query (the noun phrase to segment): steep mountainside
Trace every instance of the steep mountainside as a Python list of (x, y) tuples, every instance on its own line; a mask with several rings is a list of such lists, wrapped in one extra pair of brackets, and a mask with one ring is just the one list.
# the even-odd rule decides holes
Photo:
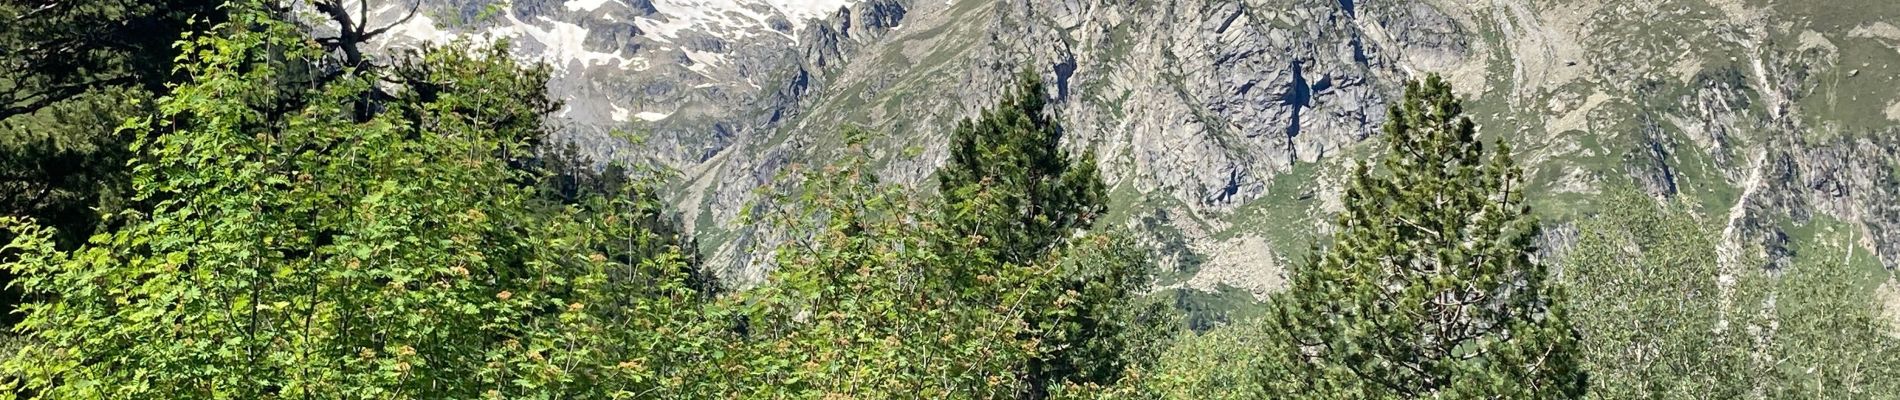
[(996, 97), (1024, 67), (1042, 74), (1071, 149), (1095, 152), (1112, 190), (1111, 224), (1133, 228), (1172, 271), (1164, 283), (1204, 289), (1233, 286), (1259, 295), (1280, 285), (1280, 267), (1304, 254), (1338, 207), (1344, 170), (1376, 152), (1386, 106), (1406, 79), (1434, 72), (1447, 76), (1470, 103), (1485, 135), (1512, 142), (1527, 167), (1533, 201), (1545, 218), (1547, 252), (1558, 256), (1574, 232), (1571, 221), (1619, 207), (1590, 201), (1603, 185), (1633, 180), (1655, 197), (1687, 199), (1723, 237), (1724, 267), (1784, 266), (1803, 253), (1798, 243), (1820, 240), (1854, 242), (1854, 254), (1814, 254), (1889, 268), (1900, 266), (1900, 36), (1900, 3), (1884, 0), (1565, 0), (1561, 1), (1165, 0), (818, 0), (517, 0), (502, 7), (475, 0), (427, 0), (416, 17), (405, 20), (408, 4), (373, 5), (377, 21), (403, 21), (401, 42), (510, 38), (522, 56), (551, 62), (560, 72), (552, 90), (566, 99), (566, 136), (597, 157), (654, 159), (681, 172), (675, 203), (713, 260), (741, 281), (760, 278), (772, 234), (742, 224), (741, 210), (764, 206), (757, 193), (788, 169), (825, 160), (841, 126), (856, 125), (878, 132), (883, 174), (892, 181), (923, 184), (944, 158), (948, 127)]

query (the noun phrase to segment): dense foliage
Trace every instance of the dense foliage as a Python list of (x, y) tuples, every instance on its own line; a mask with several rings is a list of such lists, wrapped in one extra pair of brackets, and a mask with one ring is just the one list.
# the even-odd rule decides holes
[[(794, 168), (756, 217), (783, 234), (767, 281), (729, 288), (707, 273), (661, 199), (666, 173), (641, 165), (597, 165), (549, 139), (548, 68), (516, 63), (506, 47), (465, 44), (375, 56), (357, 45), (386, 30), (363, 26), (340, 1), (205, 4), (97, 1), (0, 3), (29, 23), (0, 27), (12, 106), (33, 108), (1, 116), (0, 159), (0, 266), (26, 298), (0, 370), (0, 387), (23, 398), (986, 398), (1248, 398), (1381, 399), (1418, 398), (1895, 398), (1900, 390), (1900, 333), (1882, 319), (1868, 284), (1882, 279), (1843, 257), (1811, 257), (1782, 270), (1729, 270), (1717, 263), (1715, 239), (1687, 209), (1622, 189), (1602, 195), (1612, 211), (1582, 223), (1579, 241), (1559, 260), (1535, 259), (1537, 233), (1508, 144), (1484, 145), (1447, 85), (1435, 77), (1408, 85), (1384, 132), (1385, 158), (1355, 170), (1329, 243), (1291, 271), (1289, 287), (1271, 297), (1266, 315), (1195, 333), (1154, 289), (1153, 269), (1141, 244), (1097, 221), (1107, 198), (1093, 155), (1069, 155), (1040, 79), (1029, 73), (992, 108), (954, 126), (935, 195), (878, 180), (869, 132), (849, 130), (828, 164)], [(43, 104), (21, 94), (70, 87), (74, 94)], [(79, 166), (72, 176), (46, 173), (56, 161)], [(115, 18), (122, 25), (59, 26)]]
[[(1564, 281), (1574, 288), (1575, 320), (1585, 340), (1584, 363), (1592, 372), (1592, 396), (1602, 398), (1696, 399), (1703, 398), (1866, 399), (1900, 397), (1900, 386), (1887, 377), (1900, 375), (1900, 339), (1878, 316), (1878, 302), (1863, 285), (1876, 275), (1833, 257), (1810, 258), (1776, 274), (1763, 270), (1729, 271), (1719, 266), (1714, 236), (1682, 204), (1658, 204), (1638, 194), (1634, 188), (1624, 187), (1606, 193), (1604, 202), (1621, 205), (1616, 211), (1584, 223), (1582, 239), (1571, 252)], [(1852, 254), (1846, 249), (1816, 245), (1827, 254)]]
[[(963, 122), (953, 136), (974, 163), (954, 161), (943, 169), (944, 198), (921, 198), (868, 174), (861, 144), (868, 134), (854, 130), (838, 161), (801, 174), (800, 184), (779, 200), (792, 206), (768, 216), (779, 227), (799, 234), (775, 252), (779, 269), (768, 284), (735, 296), (744, 311), (745, 341), (754, 345), (737, 370), (766, 373), (753, 385), (732, 385), (802, 396), (1033, 398), (1104, 390), (1146, 359), (1138, 346), (1164, 334), (1155, 329), (1156, 313), (1133, 300), (1146, 289), (1152, 269), (1131, 244), (1115, 234), (1082, 233), (1100, 206), (1101, 183), (1084, 160), (1070, 160), (1060, 152), (1055, 135), (1060, 129), (1043, 116), (1040, 81), (1030, 75), (1011, 97), (976, 120)], [(1027, 236), (1010, 228), (1039, 225), (1042, 233)]]
[[(1021, 215), (950, 213), (1047, 185), (1034, 180), (990, 182), (960, 191), (981, 196), (958, 203), (909, 197), (862, 174), (862, 156), (834, 166), (805, 186), (779, 222), (809, 235), (776, 251), (783, 268), (764, 286), (718, 299), (666, 224), (647, 183), (622, 181), (626, 168), (599, 173), (564, 162), (545, 146), (542, 117), (557, 107), (542, 94), (547, 70), (516, 66), (502, 49), (443, 48), (421, 51), (388, 63), (359, 63), (305, 36), (277, 10), (239, 4), (231, 20), (180, 42), (187, 81), (156, 102), (157, 115), (133, 119), (123, 129), (137, 136), (131, 194), (149, 207), (112, 214), (119, 226), (68, 252), (53, 244), (52, 230), (22, 219), (6, 220), (19, 259), (6, 265), (37, 300), (24, 307), (26, 346), (2, 366), (15, 390), (43, 397), (323, 398), (342, 392), (364, 397), (498, 398), (820, 396), (889, 397), (916, 393), (1003, 398), (1047, 395), (1072, 377), (1039, 372), (1049, 365), (1088, 365), (1089, 386), (1055, 391), (1097, 390), (1123, 374), (1127, 306), (1148, 282), (1146, 265), (1129, 245), (1108, 235), (1072, 236), (1099, 206), (1100, 181), (1092, 173), (1062, 177), (1093, 186), (1086, 209), (1010, 204), (1064, 221), (1019, 260), (943, 252), (982, 235), (943, 227), (977, 225), (980, 217), (1006, 227)], [(983, 121), (966, 124), (970, 136), (1021, 133)], [(1012, 119), (1040, 111), (1039, 92), (1023, 92), (1032, 106), (1011, 105)], [(1027, 153), (1057, 154), (1050, 135), (1025, 144)], [(986, 174), (1027, 175), (1021, 170), (991, 169)], [(1039, 116), (1036, 132), (1055, 131)]]
[[(1889, 276), (1889, 272), (1858, 269), (1844, 259), (1826, 258), (1805, 258), (1774, 279), (1772, 292), (1765, 303), (1746, 303), (1746, 308), (1727, 311), (1735, 314), (1756, 310), (1762, 321), (1753, 325), (1754, 331), (1763, 333), (1763, 347), (1755, 357), (1773, 361), (1764, 365), (1766, 378), (1751, 388), (1768, 398), (1791, 399), (1884, 399), (1900, 397), (1900, 381), (1892, 378), (1900, 375), (1900, 324), (1880, 316), (1882, 304), (1865, 285), (1871, 278)], [(1838, 254), (1851, 254), (1852, 248), (1817, 246)]]
[(1572, 289), (1575, 321), (1585, 340), (1582, 361), (1593, 373), (1592, 392), (1600, 398), (1743, 398), (1753, 383), (1763, 378), (1748, 355), (1756, 344), (1744, 327), (1752, 314), (1746, 306), (1722, 306), (1728, 304), (1760, 304), (1760, 278), (1752, 276), (1723, 287), (1714, 239), (1679, 206), (1658, 205), (1627, 187), (1607, 193), (1604, 202), (1621, 205), (1615, 213), (1584, 222), (1579, 243), (1571, 250), (1563, 279)]
[[(544, 133), (540, 117), (554, 108), (543, 93), (545, 69), (522, 71), (498, 49), (480, 52), (449, 48), (428, 51), (382, 74), (366, 70), (339, 74), (320, 84), (309, 79), (325, 52), (300, 40), (299, 29), (264, 10), (244, 10), (230, 22), (181, 42), (192, 81), (158, 102), (159, 116), (131, 121), (126, 129), (151, 136), (138, 142), (132, 182), (136, 198), (152, 207), (113, 215), (124, 225), (69, 253), (52, 248), (47, 229), (16, 225), (21, 259), (9, 265), (23, 289), (46, 300), (25, 305), (21, 329), (31, 343), (2, 366), (16, 387), (51, 398), (141, 397), (186, 398), (331, 397), (340, 392), (369, 397), (569, 397), (573, 387), (609, 377), (632, 348), (599, 343), (620, 319), (660, 324), (672, 303), (696, 303), (678, 257), (624, 249), (668, 240), (629, 223), (645, 219), (653, 203), (630, 197), (590, 199), (580, 206), (546, 202), (532, 182), (543, 178), (514, 167)], [(395, 77), (411, 84), (367, 119), (355, 112), (371, 85)]]
[[(126, 207), (130, 173), (126, 167), (134, 135), (115, 130), (125, 118), (154, 112), (151, 100), (169, 91), (167, 85), (181, 80), (172, 68), (179, 50), (172, 45), (184, 33), (222, 20), (221, 1), (184, 0), (159, 2), (126, 0), (85, 0), (77, 1), (0, 1), (0, 56), (0, 216), (32, 217), (40, 224), (58, 229), (52, 236), (63, 249), (77, 246), (103, 222), (99, 215)], [(9, 286), (0, 298), (0, 310), (9, 311), (20, 301), (18, 289)], [(0, 286), (11, 282), (11, 272), (0, 271)], [(10, 312), (0, 318), (7, 327), (18, 318)], [(0, 263), (14, 256), (0, 250)], [(0, 231), (0, 242), (9, 241), (10, 234)]]

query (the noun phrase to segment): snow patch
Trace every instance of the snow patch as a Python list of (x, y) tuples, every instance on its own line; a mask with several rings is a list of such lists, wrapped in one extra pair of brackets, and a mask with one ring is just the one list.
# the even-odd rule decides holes
[(638, 18), (649, 23), (640, 25), (641, 30), (653, 33), (659, 38), (678, 38), (680, 31), (690, 29), (700, 30), (719, 36), (748, 36), (744, 30), (735, 29), (756, 26), (763, 26), (768, 17), (755, 10), (748, 5), (735, 0), (659, 0), (652, 3), (653, 7), (667, 20), (663, 21), (646, 18)]
[[(766, 29), (768, 21), (775, 16), (781, 16), (791, 23), (794, 32), (804, 29), (806, 22), (813, 19), (821, 19), (859, 0), (654, 0), (652, 5), (666, 19), (636, 18), (636, 22), (643, 31), (653, 33), (656, 40), (677, 38), (681, 30), (694, 29), (729, 38), (739, 38), (748, 37)], [(601, 1), (597, 0), (571, 0), (576, 1)]]
[(649, 37), (659, 42), (672, 43), (671, 39), (679, 36), (678, 32), (692, 28), (694, 24), (688, 20), (673, 18), (664, 20), (642, 17), (634, 17), (635, 25), (643, 32), (647, 32)]
[(721, 64), (725, 61), (723, 54), (711, 52), (705, 52), (688, 49), (682, 49), (688, 59), (692, 61), (696, 66), (701, 65), (706, 65), (715, 66)]
[[(438, 29), (433, 20), (427, 16), (418, 14), (407, 21), (390, 29), (389, 33), (430, 44), (440, 44), (452, 41), (457, 37), (455, 33)], [(376, 40), (385, 44), (391, 36), (383, 36)]]
[(611, 120), (618, 122), (628, 122), (635, 118), (648, 122), (653, 122), (668, 118), (671, 114), (646, 111), (635, 113), (616, 104), (609, 104), (612, 109), (611, 114)]
[(855, 0), (765, 0), (769, 5), (782, 13), (796, 25), (800, 25), (804, 21), (810, 19), (824, 18), (849, 5), (855, 3)]
[[(396, 42), (419, 42), (425, 44), (442, 44), (461, 39), (471, 40), (477, 44), (491, 43), (503, 38), (529, 40), (540, 46), (517, 47), (517, 56), (523, 59), (548, 63), (562, 75), (601, 66), (644, 72), (653, 67), (653, 61), (637, 55), (641, 53), (667, 54), (684, 32), (695, 31), (729, 39), (741, 39), (762, 34), (781, 34), (796, 42), (796, 35), (771, 29), (769, 21), (782, 17), (789, 21), (794, 32), (804, 29), (810, 21), (827, 17), (860, 0), (653, 0), (652, 6), (659, 12), (651, 16), (614, 18), (611, 22), (635, 24), (646, 39), (667, 44), (656, 52), (650, 49), (629, 54), (624, 48), (609, 52), (591, 51), (584, 44), (591, 30), (575, 23), (541, 16), (525, 20), (512, 13), (504, 13), (505, 24), (477, 32), (459, 32), (441, 29), (428, 15), (417, 15), (391, 29), (391, 34), (378, 39), (384, 46)], [(686, 68), (702, 75), (711, 76), (727, 64), (725, 54), (681, 48), (690, 63)], [(563, 0), (562, 7), (570, 11), (592, 12), (612, 2), (619, 4), (625, 0)], [(407, 8), (389, 4), (381, 4), (371, 13), (377, 20), (392, 21), (407, 14)]]
[(725, 60), (724, 55), (719, 53), (697, 51), (683, 48), (682, 51), (691, 62), (687, 69), (705, 76), (711, 76), (711, 70), (723, 64)]
[(543, 49), (540, 59), (567, 73), (572, 65), (577, 64), (582, 68), (595, 66), (612, 65), (620, 69), (627, 69), (635, 64), (634, 60), (618, 51), (606, 53), (587, 50), (583, 45), (590, 31), (582, 26), (538, 16), (539, 21), (548, 24), (547, 28), (523, 22), (512, 14), (507, 17), (515, 25), (496, 29), (497, 33), (520, 35), (525, 35), (542, 45)]
[[(581, 69), (596, 66), (613, 66), (623, 70), (638, 66), (642, 71), (648, 67), (644, 58), (626, 56), (622, 50), (610, 53), (591, 51), (585, 48), (584, 43), (589, 33), (588, 29), (575, 24), (551, 19), (544, 16), (537, 19), (541, 26), (523, 21), (511, 13), (506, 17), (511, 24), (472, 34), (460, 34), (439, 28), (429, 16), (419, 14), (390, 29), (390, 33), (375, 40), (380, 45), (387, 45), (392, 40), (421, 42), (425, 44), (444, 44), (464, 37), (479, 45), (489, 44), (500, 38), (525, 37), (541, 45), (539, 54), (517, 54), (527, 59), (545, 62), (564, 72), (577, 64)], [(380, 15), (382, 20), (400, 18), (407, 11), (386, 6), (371, 15)], [(608, 0), (573, 0), (567, 3), (571, 7), (597, 7)]]
[(610, 0), (568, 0), (563, 6), (570, 11), (588, 11), (590, 12), (600, 7)]

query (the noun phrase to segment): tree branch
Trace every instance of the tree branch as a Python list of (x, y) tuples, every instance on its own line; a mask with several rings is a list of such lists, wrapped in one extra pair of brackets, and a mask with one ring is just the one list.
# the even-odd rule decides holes
[(320, 1), (315, 4), (316, 9), (327, 16), (339, 25), (339, 35), (336, 39), (337, 48), (343, 51), (345, 56), (345, 63), (347, 67), (356, 67), (362, 65), (364, 61), (364, 57), (359, 45), (362, 41), (361, 30), (349, 13), (339, 1), (332, 0), (328, 1)]
[(33, 10), (23, 13), (13, 18), (14, 22), (24, 21), (36, 15), (57, 7), (62, 4), (57, 2), (53, 2), (51, 3), (45, 4)]
[(361, 39), (366, 41), (371, 40), (378, 36), (385, 33), (393, 28), (407, 23), (417, 15), (421, 5), (421, 1), (416, 1), (412, 6), (406, 15), (397, 21), (378, 29), (365, 33), (361, 33)]
[(56, 103), (76, 97), (85, 93), (90, 89), (103, 86), (111, 86), (131, 84), (135, 81), (132, 76), (126, 75), (113, 78), (53, 87), (46, 90), (21, 96), (13, 96), (4, 107), (0, 107), (0, 120), (7, 119), (18, 115), (29, 114), (50, 106)]

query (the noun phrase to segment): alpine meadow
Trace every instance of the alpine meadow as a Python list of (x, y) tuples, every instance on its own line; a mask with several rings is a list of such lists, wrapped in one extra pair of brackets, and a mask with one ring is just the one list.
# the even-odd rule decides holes
[(0, 399), (1900, 399), (1900, 3), (1888, 0), (0, 0)]

